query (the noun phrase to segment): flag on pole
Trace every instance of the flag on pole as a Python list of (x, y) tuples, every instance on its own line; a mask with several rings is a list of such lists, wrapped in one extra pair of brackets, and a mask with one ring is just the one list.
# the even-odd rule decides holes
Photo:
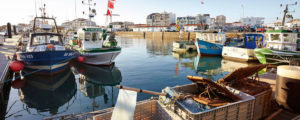
[(110, 16), (111, 16), (111, 12), (108, 8), (107, 10), (107, 14), (105, 15)]
[(114, 9), (114, 3), (110, 0), (108, 2), (108, 8), (113, 9)]

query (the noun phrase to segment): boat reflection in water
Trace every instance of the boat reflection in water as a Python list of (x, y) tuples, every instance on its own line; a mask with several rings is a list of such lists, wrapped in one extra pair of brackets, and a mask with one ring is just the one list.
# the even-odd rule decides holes
[(178, 60), (176, 64), (175, 73), (174, 79), (175, 78), (177, 78), (179, 70), (181, 69), (181, 65), (182, 66), (186, 68), (191, 68), (192, 70), (194, 69), (193, 66), (193, 62), (191, 62), (196, 55), (197, 57), (197, 52), (195, 51), (188, 51), (184, 52), (172, 52), (173, 59), (174, 58)]
[(70, 107), (64, 107), (63, 109), (59, 109), (59, 108), (67, 103), (68, 106), (71, 106), (74, 102), (76, 98), (75, 93), (76, 95), (77, 88), (74, 75), (73, 74), (70, 69), (66, 69), (66, 70), (62, 72), (55, 75), (47, 76), (43, 75), (39, 75), (33, 74), (25, 77), (26, 82), (24, 87), (20, 89), (19, 93), (21, 101), (26, 104), (25, 109), (26, 110), (27, 110), (29, 114), (33, 114), (34, 112), (27, 108), (31, 108), (36, 109), (36, 110), (38, 114), (42, 115), (41, 111), (42, 112), (48, 112), (52, 115), (59, 114), (65, 112)]
[(218, 57), (202, 56), (196, 56), (194, 60), (194, 67), (196, 74), (203, 77), (208, 78), (212, 80), (217, 80), (222, 77), (226, 75), (226, 72), (222, 71), (221, 66), (222, 57)]
[[(119, 85), (122, 80), (122, 76), (120, 70), (116, 67), (114, 65), (108, 66), (93, 66), (75, 62), (74, 65), (74, 71), (78, 76), (79, 81), (80, 85), (80, 91), (86, 96), (93, 100), (92, 104), (93, 110), (93, 111), (97, 109), (94, 108), (98, 108), (100, 103), (96, 103), (96, 97), (103, 96), (103, 100), (105, 104), (108, 104), (109, 99), (111, 99), (111, 106), (114, 106), (114, 100), (116, 93), (114, 93), (115, 85)], [(115, 92), (117, 91), (116, 89)]]

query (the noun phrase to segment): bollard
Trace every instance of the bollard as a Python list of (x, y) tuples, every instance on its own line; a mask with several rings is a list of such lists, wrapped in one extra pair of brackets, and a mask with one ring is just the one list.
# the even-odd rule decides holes
[(7, 23), (7, 32), (8, 38), (12, 38), (11, 28), (11, 24), (9, 23)]
[(16, 27), (17, 26), (13, 25), (13, 30), (15, 35), (17, 35), (17, 32)]
[(190, 32), (188, 32), (188, 41), (190, 41)]

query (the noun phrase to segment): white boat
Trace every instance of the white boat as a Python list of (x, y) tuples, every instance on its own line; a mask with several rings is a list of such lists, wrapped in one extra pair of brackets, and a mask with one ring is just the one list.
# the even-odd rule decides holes
[[(114, 59), (120, 54), (121, 50), (121, 48), (117, 46), (117, 41), (116, 41), (114, 32), (111, 32), (110, 33), (108, 39), (107, 38), (108, 34), (107, 33), (108, 29), (103, 29), (99, 27), (92, 27), (90, 23), (90, 26), (85, 27), (77, 30), (77, 36), (76, 34), (77, 39), (73, 39), (68, 42), (70, 42), (71, 48), (79, 53), (78, 61), (81, 62), (88, 64), (95, 65), (110, 65), (114, 63)], [(96, 14), (96, 10), (90, 8), (89, 12), (89, 19), (91, 20)], [(110, 30), (112, 31), (112, 25), (110, 25)], [(89, 3), (93, 1), (89, 0)], [(90, 4), (88, 4), (89, 6), (90, 7)]]
[(253, 49), (243, 48), (236, 47), (224, 46), (223, 49), (222, 54), (223, 58), (236, 61), (244, 61), (244, 62), (248, 61), (252, 61), (256, 60), (256, 58), (254, 54), (254, 50)]
[(261, 34), (245, 34), (243, 42), (243, 46), (238, 47), (226, 46), (223, 47), (222, 56), (223, 58), (236, 61), (241, 61), (245, 62), (250, 61), (255, 61), (258, 59), (255, 57), (254, 50), (256, 48), (262, 48), (263, 46), (263, 42), (264, 36)]
[(72, 49), (78, 52), (80, 56), (84, 58), (83, 63), (94, 65), (109, 65), (113, 63), (115, 58), (120, 54), (121, 50), (121, 48), (117, 46), (117, 42), (114, 38), (114, 34), (110, 36), (109, 40), (105, 40), (105, 37), (101, 37), (107, 33), (102, 28), (92, 27), (88, 27), (77, 30), (77, 34), (78, 38), (75, 40), (71, 40), (70, 43)]

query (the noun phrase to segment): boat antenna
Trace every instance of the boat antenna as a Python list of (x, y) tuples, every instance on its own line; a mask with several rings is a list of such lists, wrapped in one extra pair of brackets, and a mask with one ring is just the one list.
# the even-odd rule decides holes
[(45, 9), (46, 5), (47, 4), (43, 4), (43, 5), (40, 9), (41, 13), (41, 17), (46, 17), (46, 7)]
[[(91, 8), (92, 6), (96, 6), (96, 3), (92, 3), (92, 0), (86, 0), (88, 1), (86, 4), (85, 0), (82, 0), (82, 4), (85, 5), (87, 5), (89, 9), (89, 14), (88, 12), (89, 16), (88, 14), (89, 18), (89, 23), (88, 21), (89, 25), (87, 26), (91, 26), (91, 19), (95, 17), (96, 13), (96, 10)], [(84, 10), (83, 13), (84, 14), (85, 14)]]
[(37, 5), (36, 0), (35, 1), (35, 8), (36, 18), (37, 16), (37, 6), (36, 3)]
[(76, 0), (74, 0), (75, 6), (75, 16), (77, 20), (77, 9)]
[[(285, 5), (284, 13), (282, 21), (282, 26), (286, 25), (285, 24), (285, 20), (286, 18), (290, 18), (293, 19), (293, 16), (290, 14), (287, 13), (295, 12), (295, 10), (293, 11), (289, 11), (289, 7), (288, 9), (289, 6), (293, 6), (297, 5), (297, 1), (294, 2), (296, 3), (289, 4), (285, 4)], [(280, 4), (280, 7), (283, 7), (284, 5), (282, 4)]]

